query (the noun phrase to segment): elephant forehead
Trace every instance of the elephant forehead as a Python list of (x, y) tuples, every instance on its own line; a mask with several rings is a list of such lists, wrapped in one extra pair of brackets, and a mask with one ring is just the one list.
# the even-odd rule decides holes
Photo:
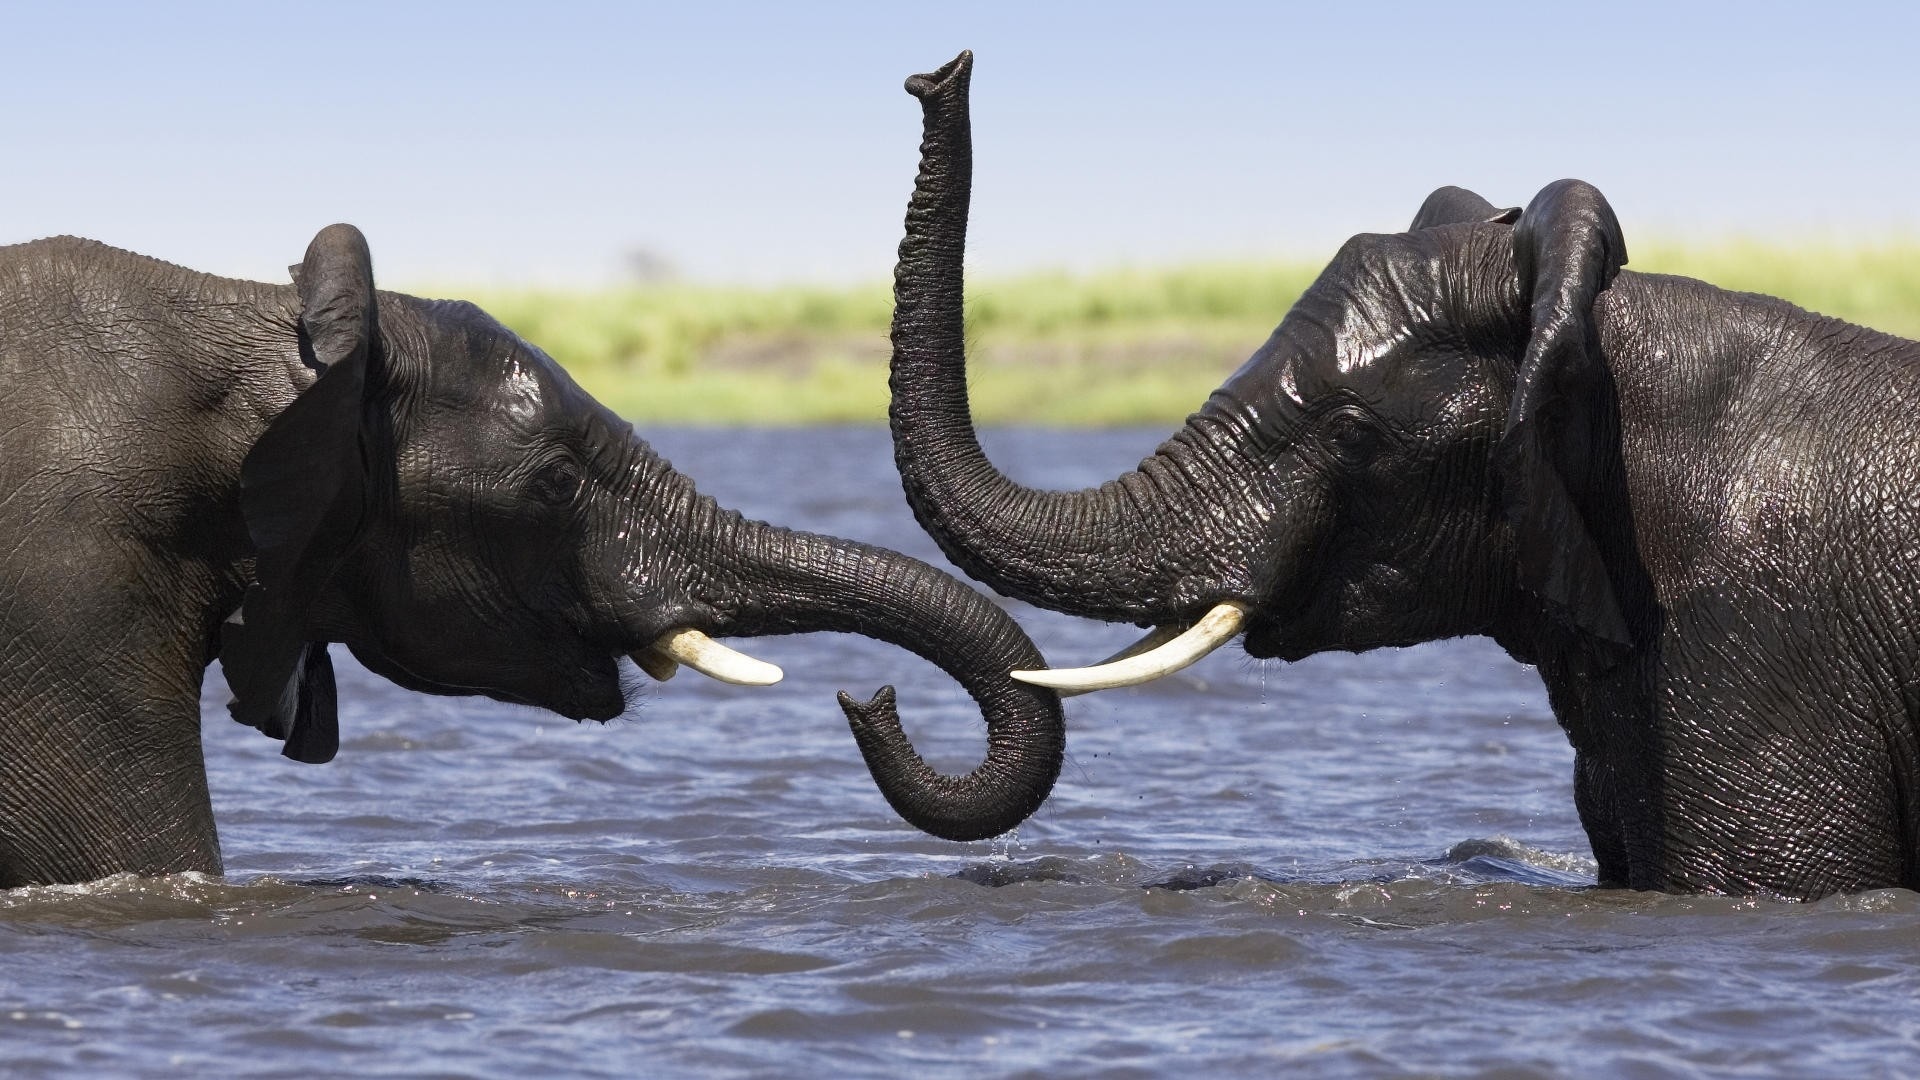
[(1350, 243), (1293, 307), (1272, 336), (1228, 382), (1226, 390), (1245, 401), (1287, 402), (1299, 409), (1331, 393), (1344, 392), (1381, 405), (1396, 394), (1425, 392), (1432, 358), (1428, 356), (1442, 320), (1432, 264), (1391, 246), (1392, 237), (1361, 237)]
[(1335, 387), (1364, 385), (1382, 380), (1420, 337), (1422, 323), (1431, 315), (1424, 311), (1417, 312), (1345, 289), (1321, 290), (1321, 295), (1304, 297), (1248, 367), (1265, 366), (1282, 391), (1299, 403)]
[(1349, 312), (1321, 350), (1292, 354), (1282, 366), (1278, 382), (1291, 399), (1302, 404), (1335, 390), (1359, 394), (1367, 399), (1379, 396), (1402, 382), (1410, 359), (1419, 355), (1419, 329), (1408, 322), (1393, 326), (1365, 313)]
[(1430, 313), (1410, 307), (1404, 294), (1394, 297), (1368, 295), (1367, 291), (1343, 290), (1346, 294), (1327, 320), (1331, 326), (1333, 372), (1340, 376), (1364, 376), (1377, 373), (1383, 362), (1415, 337), (1417, 326), (1430, 317)]
[(1418, 355), (1423, 339), (1443, 318), (1439, 282), (1441, 268), (1433, 253), (1401, 236), (1362, 235), (1351, 240), (1297, 304), (1294, 314), (1316, 327), (1319, 347), (1301, 351), (1310, 367), (1294, 379), (1302, 390), (1339, 385), (1358, 390), (1394, 379), (1406, 358)]
[(460, 409), (485, 412), (519, 421), (532, 420), (562, 401), (570, 381), (552, 359), (473, 304), (459, 301), (428, 301), (425, 320), (431, 359), (426, 368), (433, 398)]
[(525, 423), (532, 422), (538, 415), (547, 397), (542, 380), (535, 367), (516, 353), (507, 358), (498, 403), (499, 408), (511, 419)]
[(540, 427), (567, 409), (571, 382), (553, 360), (525, 343), (510, 337), (488, 343), (488, 347), (471, 351), (469, 364), (447, 371), (454, 385), (443, 388), (444, 396), (464, 410), (475, 410), (501, 419), (518, 428)]

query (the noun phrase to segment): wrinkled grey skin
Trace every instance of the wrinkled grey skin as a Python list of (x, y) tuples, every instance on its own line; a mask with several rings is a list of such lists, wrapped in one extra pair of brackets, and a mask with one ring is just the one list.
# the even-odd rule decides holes
[(318, 235), (290, 288), (219, 279), (72, 237), (0, 248), (0, 780), (0, 886), (89, 880), (111, 873), (221, 870), (199, 741), (201, 673), (217, 655), (235, 692), (234, 717), (285, 740), (289, 757), (325, 762), (337, 744), (328, 642), (344, 642), (369, 668), (413, 690), (524, 702), (579, 719), (608, 720), (627, 705), (616, 661), (674, 626), (739, 636), (821, 630), (854, 631), (903, 645), (951, 672), (981, 704), (989, 726), (987, 761), (965, 778), (933, 774), (902, 735), (889, 688), (868, 705), (841, 700), (878, 785), (902, 816), (935, 834), (968, 839), (1009, 829), (1046, 797), (1063, 753), (1058, 700), (1008, 680), (1007, 669), (1040, 661), (1027, 638), (991, 603), (951, 577), (890, 551), (752, 522), (713, 504), (547, 358), (471, 305), (375, 292), (365, 241), (348, 225)]
[(1539, 671), (1576, 753), (1574, 797), (1605, 883), (1637, 888), (1807, 897), (1886, 886), (1920, 887), (1915, 712), (1920, 656), (1920, 345), (1700, 281), (1619, 271), (1627, 253), (1611, 209), (1591, 186), (1568, 180), (1546, 187), (1523, 211), (1501, 211), (1457, 187), (1434, 192), (1407, 233), (1353, 237), (1250, 360), (1138, 470), (1088, 492), (1036, 492), (1010, 482), (982, 455), (966, 409), (960, 287), (970, 171), (966, 58), (907, 83), (927, 115), (921, 165), (896, 278), (893, 428), (905, 489), (919, 519), (960, 567), (1001, 592), (1065, 612), (1144, 625), (1187, 622), (1224, 599), (1253, 608), (1243, 644), (1250, 656), (1287, 658), (1484, 634)]

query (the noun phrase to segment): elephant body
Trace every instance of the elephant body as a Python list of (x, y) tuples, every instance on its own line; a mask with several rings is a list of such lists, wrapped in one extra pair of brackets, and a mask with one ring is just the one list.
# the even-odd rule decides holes
[(1651, 594), (1634, 605), (1633, 650), (1604, 672), (1537, 645), (1524, 628), (1492, 630), (1516, 657), (1539, 663), (1552, 706), (1576, 748), (1576, 800), (1606, 880), (1647, 888), (1771, 893), (1798, 897), (1894, 885), (1920, 887), (1920, 820), (1915, 817), (1920, 758), (1914, 692), (1920, 677), (1920, 440), (1910, 437), (1920, 396), (1920, 344), (1813, 315), (1777, 299), (1727, 292), (1696, 281), (1623, 271), (1593, 305), (1600, 350), (1617, 398), (1622, 492), (1607, 513), (1632, 523), (1632, 552), (1619, 554), (1619, 578), (1644, 577)]
[[(1484, 634), (1538, 670), (1576, 753), (1574, 797), (1607, 885), (1806, 897), (1884, 886), (1920, 887), (1920, 753), (1915, 716), (1920, 648), (1920, 344), (1692, 280), (1624, 271), (1626, 244), (1610, 206), (1591, 185), (1560, 180), (1523, 208), (1499, 209), (1459, 187), (1434, 191), (1405, 232), (1354, 236), (1241, 369), (1138, 469), (1087, 492), (1032, 491), (1010, 481), (982, 453), (967, 412), (961, 278), (971, 169), (967, 90), (969, 56), (907, 83), (925, 111), (922, 159), (896, 274), (892, 423), (903, 486), (919, 520), (962, 569), (1006, 594), (1071, 613), (1150, 626), (1183, 663), (1239, 633), (1250, 656), (1286, 658)], [(1148, 656), (1080, 671), (1021, 673), (1046, 685), (1086, 689), (1138, 680)]]
[(0, 886), (222, 868), (200, 747), (199, 690), (205, 666), (219, 658), (234, 692), (233, 716), (285, 742), (288, 757), (323, 763), (338, 746), (328, 642), (345, 643), (368, 668), (415, 691), (484, 695), (598, 721), (621, 714), (628, 699), (616, 663), (631, 654), (664, 677), (656, 645), (687, 633), (746, 636), (824, 630), (860, 632), (910, 648), (950, 672), (981, 704), (989, 725), (988, 758), (970, 777), (933, 774), (901, 734), (890, 688), (869, 703), (841, 702), (883, 793), (909, 821), (955, 839), (1002, 832), (1039, 805), (1057, 772), (1063, 737), (1056, 700), (1006, 679), (1006, 667), (1039, 660), (1029, 641), (985, 599), (934, 569), (886, 550), (749, 521), (714, 504), (546, 357), (470, 305), (375, 291), (365, 241), (348, 225), (317, 235), (290, 288), (217, 278), (81, 239), (60, 238), (0, 248), (0, 641)]
[(301, 363), (297, 342), (300, 308), (290, 289), (211, 281), (89, 241), (61, 238), (0, 249), (0, 502), (0, 546), (7, 571), (0, 629), (0, 885), (88, 879), (113, 871), (219, 870), (218, 846), (200, 748), (198, 700), (202, 671), (217, 651), (220, 623), (245, 591), (250, 545), (238, 502), (240, 463), (267, 422), (315, 379)]

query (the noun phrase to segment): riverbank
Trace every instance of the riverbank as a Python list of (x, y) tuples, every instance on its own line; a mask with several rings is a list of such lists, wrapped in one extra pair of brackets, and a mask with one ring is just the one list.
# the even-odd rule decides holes
[[(879, 423), (884, 422), (891, 294), (886, 282), (866, 286), (750, 288), (679, 284), (586, 291), (427, 290), (472, 299), (567, 367), (599, 399), (635, 421), (707, 424)], [(1172, 423), (1187, 415), (1262, 342), (1325, 262), (1221, 263), (1083, 274), (1047, 273), (969, 281), (967, 319), (974, 413), (984, 423), (1090, 426)], [(1905, 336), (1920, 337), (1920, 239), (1873, 245), (1835, 245), (1732, 242), (1709, 245), (1642, 245), (1632, 248), (1631, 269), (1698, 277), (1729, 289), (1778, 295), (1804, 307)]]

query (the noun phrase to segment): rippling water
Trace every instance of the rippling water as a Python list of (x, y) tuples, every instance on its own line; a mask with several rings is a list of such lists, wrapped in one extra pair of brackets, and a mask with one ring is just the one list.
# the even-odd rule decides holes
[[(1476, 640), (1264, 666), (1225, 652), (1163, 683), (1069, 702), (1069, 761), (1053, 798), (1013, 839), (958, 846), (918, 835), (891, 815), (866, 776), (832, 695), (897, 682), (910, 728), (936, 763), (970, 768), (982, 745), (977, 713), (930, 665), (858, 637), (816, 636), (753, 643), (789, 673), (780, 688), (749, 692), (682, 675), (615, 724), (579, 726), (526, 708), (408, 694), (365, 673), (339, 651), (343, 748), (324, 768), (287, 763), (269, 741), (224, 719), (217, 675), (207, 687), (205, 742), (229, 874), (0, 891), (0, 1071), (8, 1075), (900, 1075), (1381, 1075), (1896, 1076), (1920, 1068), (1920, 895), (1893, 890), (1803, 905), (1601, 891), (1570, 801), (1570, 754), (1532, 673)], [(709, 491), (751, 514), (937, 556), (904, 510), (883, 430), (786, 432), (663, 431), (651, 439)], [(1022, 479), (1065, 487), (1103, 480), (1153, 447), (1158, 433), (1000, 432), (988, 448)], [(1130, 638), (1129, 630), (1015, 609), (1057, 664), (1090, 660)]]

